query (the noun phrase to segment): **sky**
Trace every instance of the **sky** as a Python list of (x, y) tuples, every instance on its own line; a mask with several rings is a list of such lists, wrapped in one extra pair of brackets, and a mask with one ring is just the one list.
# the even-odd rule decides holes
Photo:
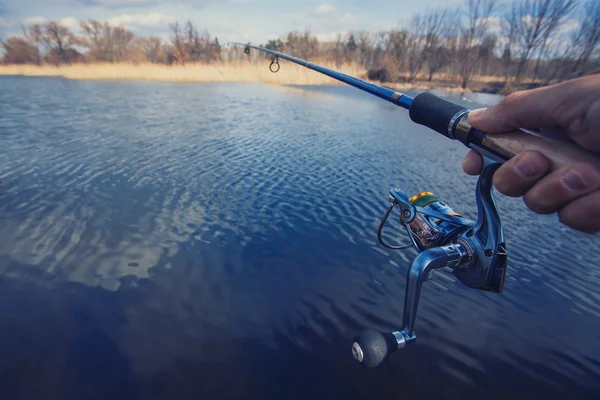
[(375, 32), (405, 26), (414, 14), (434, 8), (464, 5), (464, 0), (306, 0), (298, 2), (267, 0), (39, 0), (0, 0), (4, 5), (0, 15), (0, 34), (6, 36), (19, 33), (21, 24), (56, 20), (77, 31), (78, 21), (90, 18), (108, 21), (116, 25), (122, 25), (139, 35), (157, 35), (168, 38), (168, 23), (175, 21), (183, 22), (189, 19), (202, 31), (206, 30), (213, 36), (217, 36), (222, 42), (237, 41), (260, 43), (279, 37), (288, 32), (308, 30), (320, 39), (333, 39), (337, 34), (361, 30)]

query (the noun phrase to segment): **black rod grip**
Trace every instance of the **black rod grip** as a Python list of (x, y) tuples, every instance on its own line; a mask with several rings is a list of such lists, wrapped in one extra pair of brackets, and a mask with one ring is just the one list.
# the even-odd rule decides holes
[(443, 135), (452, 138), (448, 131), (451, 120), (457, 113), (466, 109), (463, 107), (440, 98), (430, 93), (422, 93), (415, 97), (410, 107), (409, 112), (410, 117), (413, 122), (426, 126)]

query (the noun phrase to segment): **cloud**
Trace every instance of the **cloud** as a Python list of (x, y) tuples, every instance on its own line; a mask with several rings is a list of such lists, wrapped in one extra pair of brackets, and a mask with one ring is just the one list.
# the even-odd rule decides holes
[(343, 42), (347, 39), (348, 32), (342, 31), (344, 32), (331, 32), (315, 33), (313, 36), (317, 38), (320, 42), (336, 42), (339, 36), (340, 38), (340, 35)]
[[(81, 2), (85, 4), (92, 5), (103, 6), (109, 8), (117, 8), (138, 7), (151, 6), (159, 4), (164, 1), (158, 0), (81, 0)], [(173, 1), (174, 4), (176, 1)]]
[(486, 18), (481, 18), (477, 20), (477, 25), (480, 26), (485, 23), (489, 32), (498, 35), (502, 33), (503, 29), (506, 29), (508, 23), (505, 19), (496, 17), (490, 17)]
[(36, 17), (31, 17), (27, 18), (22, 21), (24, 25), (44, 24), (45, 23), (49, 21), (46, 18), (38, 16), (34, 16)]
[(129, 14), (116, 16), (108, 20), (109, 23), (114, 26), (123, 26), (134, 31), (141, 28), (162, 28), (166, 29), (169, 23), (175, 22), (175, 19), (171, 17), (155, 12), (147, 14)]
[(100, 6), (107, 8), (117, 9), (122, 8), (145, 7), (149, 7), (168, 4), (166, 5), (185, 4), (190, 5), (196, 8), (200, 8), (208, 4), (217, 2), (217, 0), (173, 0), (169, 1), (161, 0), (78, 0), (85, 5)]
[(580, 22), (574, 19), (570, 18), (568, 18), (557, 30), (559, 34), (569, 33), (577, 30), (580, 26)]
[(320, 5), (314, 10), (309, 14), (312, 16), (318, 18), (341, 18), (344, 14), (334, 6), (330, 4), (326, 3)]
[(80, 25), (79, 21), (72, 17), (67, 17), (60, 20), (59, 23), (60, 24), (68, 28), (73, 31), (79, 29)]

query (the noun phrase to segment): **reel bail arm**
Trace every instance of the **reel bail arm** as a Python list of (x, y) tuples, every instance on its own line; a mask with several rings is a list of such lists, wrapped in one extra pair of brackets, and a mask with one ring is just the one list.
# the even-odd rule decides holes
[(389, 196), (393, 207), (397, 204), (401, 210), (401, 222), (406, 228), (413, 243), (419, 254), (412, 263), (407, 275), (403, 314), (403, 321), (401, 330), (386, 333), (373, 330), (362, 331), (355, 339), (352, 348), (353, 357), (367, 368), (375, 368), (387, 360), (391, 354), (417, 340), (414, 330), (422, 284), (431, 279), (432, 271), (442, 268), (450, 268), (461, 283), (469, 287), (498, 293), (502, 291), (507, 258), (501, 222), (493, 196), (492, 177), (499, 164), (486, 160), (486, 165), (478, 181), (476, 195), (478, 210), (478, 222), (470, 221), (461, 217), (445, 204), (436, 199), (430, 192), (420, 197), (431, 196), (430, 203), (423, 207), (416, 206), (418, 198), (409, 199), (400, 189), (392, 189)]

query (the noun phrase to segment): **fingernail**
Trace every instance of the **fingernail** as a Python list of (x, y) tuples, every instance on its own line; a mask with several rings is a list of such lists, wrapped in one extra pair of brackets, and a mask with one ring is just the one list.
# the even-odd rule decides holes
[(584, 177), (578, 172), (573, 170), (569, 170), (561, 177), (561, 181), (565, 187), (573, 191), (579, 192), (584, 190), (588, 187), (588, 183)]
[(469, 115), (470, 118), (478, 118), (488, 109), (486, 108), (480, 108), (482, 109), (477, 109), (470, 112)]
[(526, 178), (532, 178), (536, 176), (541, 172), (542, 168), (537, 162), (525, 159), (520, 159), (515, 165), (515, 170), (522, 176)]

